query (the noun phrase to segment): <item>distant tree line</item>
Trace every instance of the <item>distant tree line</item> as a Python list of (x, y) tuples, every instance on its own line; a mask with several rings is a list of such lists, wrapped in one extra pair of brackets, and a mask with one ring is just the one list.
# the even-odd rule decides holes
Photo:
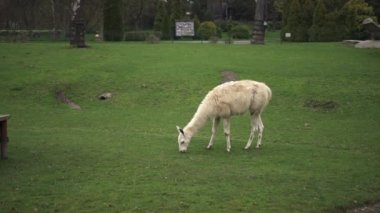
[[(255, 0), (132, 0), (84, 0), (82, 4), (84, 17), (86, 21), (86, 32), (101, 33), (105, 32), (104, 36), (109, 40), (118, 40), (123, 32), (130, 31), (152, 30), (159, 31), (164, 40), (174, 36), (174, 20), (192, 18), (198, 26), (203, 22), (212, 21), (220, 28), (224, 29), (231, 28), (227, 22), (236, 21), (248, 23), (253, 21), (255, 8)], [(348, 36), (360, 37), (362, 32), (358, 24), (359, 19), (365, 16), (377, 16), (380, 20), (380, 0), (267, 0), (265, 8), (265, 18), (268, 22), (268, 26), (273, 29), (282, 29), (282, 36), (286, 32), (292, 32), (292, 41), (312, 41), (327, 40), (337, 32), (345, 32), (333, 38), (334, 40)], [(0, 0), (0, 30), (44, 30), (48, 29), (61, 31), (64, 36), (68, 33), (72, 16), (72, 5), (75, 0)], [(338, 28), (331, 27), (337, 23)]]

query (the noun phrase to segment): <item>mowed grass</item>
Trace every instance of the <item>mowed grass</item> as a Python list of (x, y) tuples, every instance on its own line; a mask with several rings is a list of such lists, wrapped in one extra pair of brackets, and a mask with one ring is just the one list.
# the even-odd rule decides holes
[[(0, 43), (0, 113), (9, 113), (13, 116), (9, 122), (9, 160), (0, 161), (0, 212), (299, 212), (319, 212), (380, 201), (380, 50), (356, 49), (337, 43), (289, 43), (269, 42), (266, 46), (194, 44), (94, 43), (85, 49), (72, 49), (65, 43)], [(221, 128), (214, 148), (210, 151), (205, 149), (210, 137), (210, 122), (194, 137), (186, 155), (178, 152), (176, 124), (183, 127), (190, 119), (206, 93), (220, 82), (222, 70), (233, 70), (243, 79), (252, 79), (265, 82), (273, 89), (273, 99), (262, 116), (265, 127), (262, 150), (242, 150), (249, 135), (249, 116), (234, 117), (231, 124), (232, 138), (232, 153), (225, 152), (225, 141)], [(74, 110), (56, 100), (55, 93), (63, 89), (68, 97), (81, 106), (81, 110)], [(112, 100), (100, 101), (96, 97), (103, 92), (113, 92)], [(333, 103), (333, 107), (305, 107), (310, 102)]]

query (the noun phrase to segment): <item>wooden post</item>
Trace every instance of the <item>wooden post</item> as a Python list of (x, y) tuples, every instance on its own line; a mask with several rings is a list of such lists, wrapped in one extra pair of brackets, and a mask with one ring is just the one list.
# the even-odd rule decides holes
[(9, 115), (0, 115), (0, 134), (1, 152), (1, 159), (7, 159), (8, 157), (7, 153), (8, 147), (8, 143), (9, 141), (7, 131), (7, 120), (9, 117)]

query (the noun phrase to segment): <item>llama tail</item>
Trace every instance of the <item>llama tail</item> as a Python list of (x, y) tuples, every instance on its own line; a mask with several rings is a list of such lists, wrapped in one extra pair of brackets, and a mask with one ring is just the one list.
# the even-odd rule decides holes
[(268, 86), (267, 88), (268, 100), (268, 104), (270, 100), (271, 102), (272, 96), (272, 92), (270, 88)]

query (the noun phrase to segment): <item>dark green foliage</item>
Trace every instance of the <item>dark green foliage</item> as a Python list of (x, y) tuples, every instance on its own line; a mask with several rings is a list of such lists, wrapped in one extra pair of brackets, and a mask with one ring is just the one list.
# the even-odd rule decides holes
[(374, 15), (373, 8), (368, 5), (364, 0), (349, 0), (344, 6), (341, 10), (342, 21), (344, 24), (346, 28), (347, 34), (349, 37), (356, 38), (362, 38), (366, 36), (367, 36), (362, 27), (362, 23), (366, 18), (370, 17), (375, 20), (377, 19)]
[(304, 41), (308, 41), (309, 39), (308, 29), (312, 26), (313, 22), (313, 16), (315, 5), (314, 0), (304, 0), (304, 4), (302, 5), (301, 18), (300, 28), (301, 34), (301, 40)]
[(378, 0), (366, 0), (366, 1), (369, 5), (373, 7), (374, 13), (377, 18), (378, 21), (380, 21), (380, 1)]
[(166, 6), (168, 4), (163, 0), (159, 0), (158, 2), (156, 15), (155, 17), (154, 26), (154, 30), (162, 33), (162, 39), (166, 40), (169, 39), (170, 39), (170, 18), (168, 14)]
[(123, 37), (123, 32), (122, 17), (121, 12), (122, 4), (121, 0), (105, 0), (103, 13), (104, 15), (104, 39), (107, 41), (121, 41)]
[(285, 33), (291, 33), (291, 38), (287, 38), (292, 41), (308, 41), (309, 37), (308, 31), (311, 25), (312, 25), (314, 8), (314, 4), (313, 0), (292, 0), (290, 5), (288, 9), (288, 17), (286, 21), (287, 25), (283, 28), (282, 33), (282, 38), (285, 39), (284, 37)]
[(171, 30), (170, 25), (170, 18), (168, 14), (166, 13), (164, 17), (164, 21), (163, 22), (161, 31), (162, 33), (162, 39), (166, 40), (170, 39), (170, 34)]
[(334, 10), (336, 11), (329, 12), (324, 1), (320, 0), (317, 5), (314, 11), (313, 19), (313, 23), (309, 30), (309, 41), (339, 41), (345, 38), (347, 31), (342, 21), (342, 17), (340, 11)]
[(197, 15), (195, 15), (194, 20), (194, 26), (195, 34), (195, 38), (199, 38), (199, 34), (198, 36), (199, 33), (198, 33), (200, 25), (200, 21)]
[(182, 5), (181, 0), (171, 0), (170, 3), (170, 29), (172, 29), (172, 35), (174, 38), (175, 34), (175, 24), (176, 20), (180, 20), (183, 16), (182, 9)]
[[(373, 8), (369, 6), (364, 0), (316, 0), (283, 0), (280, 6), (283, 14), (283, 18), (282, 39), (285, 40), (284, 35), (287, 33), (291, 33), (292, 37), (288, 40), (295, 41), (338, 41), (346, 38), (359, 39), (363, 39), (367, 36), (363, 31), (361, 25), (363, 20), (368, 17), (374, 18)], [(290, 2), (289, 6), (285, 4)]]
[(314, 11), (313, 18), (313, 24), (309, 30), (309, 40), (312, 41), (321, 41), (323, 36), (322, 34), (322, 30), (324, 26), (324, 22), (326, 21), (325, 14), (327, 13), (327, 9), (326, 8), (323, 0), (318, 0), (316, 7)]
[(284, 39), (285, 32), (286, 33), (291, 33), (292, 37), (289, 39), (292, 41), (304, 41), (305, 39), (306, 32), (305, 31), (305, 27), (301, 25), (303, 21), (302, 18), (302, 10), (301, 5), (299, 0), (292, 0), (289, 8), (287, 22), (286, 26), (282, 29), (282, 35)]
[(127, 41), (146, 41), (149, 36), (153, 35), (158, 38), (160, 38), (162, 37), (162, 33), (157, 31), (153, 32), (149, 31), (129, 31), (124, 34), (124, 40)]
[(231, 30), (232, 38), (239, 39), (249, 39), (251, 35), (251, 31), (249, 27), (248, 26), (243, 24), (241, 24), (234, 26)]
[(206, 21), (201, 23), (198, 32), (199, 34), (202, 39), (208, 39), (213, 36), (216, 36), (217, 34), (217, 27), (214, 22), (210, 21)]
[(157, 4), (156, 16), (155, 17), (153, 29), (156, 31), (161, 31), (164, 22), (165, 16), (166, 13), (167, 15), (166, 2), (162, 0), (159, 0)]
[(0, 41), (13, 42), (17, 42), (22, 41), (20, 42), (27, 41), (50, 41), (65, 40), (64, 34), (59, 30), (53, 31), (55, 30), (0, 30)]

